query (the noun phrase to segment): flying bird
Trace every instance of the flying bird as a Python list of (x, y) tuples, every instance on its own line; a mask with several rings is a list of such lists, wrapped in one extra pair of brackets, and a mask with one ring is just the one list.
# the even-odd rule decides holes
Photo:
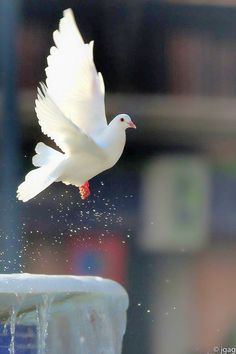
[(35, 109), (42, 132), (55, 142), (61, 151), (56, 150), (41, 142), (36, 145), (35, 154), (32, 159), (32, 163), (37, 168), (32, 170), (27, 174), (23, 183), (19, 185), (17, 192), (17, 198), (25, 202), (36, 196), (54, 182), (62, 182), (67, 185), (74, 185), (78, 187), (82, 199), (86, 199), (90, 194), (89, 180), (95, 176), (115, 165), (122, 154), (125, 145), (127, 128), (136, 128), (128, 114), (119, 114), (107, 125), (104, 100), (105, 90), (102, 74), (97, 72), (93, 59), (93, 41), (88, 44), (85, 44), (77, 26), (71, 8), (63, 11), (63, 16), (59, 23), (59, 29), (53, 32), (54, 44), (50, 50), (50, 54), (47, 59), (46, 78), (46, 83), (41, 83), (35, 103)]

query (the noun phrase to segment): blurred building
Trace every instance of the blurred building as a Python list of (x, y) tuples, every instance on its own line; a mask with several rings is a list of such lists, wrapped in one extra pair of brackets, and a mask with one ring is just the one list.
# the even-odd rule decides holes
[(24, 240), (23, 271), (51, 273), (94, 274), (111, 277), (125, 285), (130, 295), (130, 307), (128, 317), (128, 328), (124, 345), (124, 353), (155, 354), (178, 354), (213, 353), (215, 347), (236, 348), (236, 305), (234, 293), (236, 289), (236, 160), (235, 156), (236, 146), (236, 5), (235, 1), (151, 1), (139, 0), (126, 2), (121, 0), (84, 1), (70, 0), (30, 2), (21, 2), (22, 17), (17, 40), (18, 44), (19, 95), (22, 148), (21, 154), (22, 172), (19, 183), (30, 166), (35, 144), (42, 138), (34, 111), (37, 83), (45, 78), (44, 70), (52, 41), (52, 31), (57, 28), (63, 9), (72, 7), (85, 40), (95, 40), (95, 60), (98, 70), (103, 73), (107, 93), (106, 98), (107, 115), (109, 119), (118, 113), (125, 112), (131, 115), (138, 127), (137, 132), (128, 132), (128, 141), (124, 155), (118, 165), (92, 181), (92, 199), (81, 204), (77, 188), (56, 184), (34, 200), (20, 207), (20, 233)]

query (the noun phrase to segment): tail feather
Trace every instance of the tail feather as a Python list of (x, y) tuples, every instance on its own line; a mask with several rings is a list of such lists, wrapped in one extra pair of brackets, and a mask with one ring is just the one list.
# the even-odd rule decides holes
[(31, 199), (37, 195), (45, 189), (52, 183), (57, 180), (59, 171), (58, 167), (65, 156), (64, 154), (57, 151), (41, 142), (36, 145), (35, 152), (36, 150), (36, 154), (32, 159), (34, 166), (38, 167), (27, 174), (24, 182), (20, 184), (17, 190), (17, 198), (25, 202)]
[(19, 185), (17, 192), (17, 198), (22, 201), (25, 202), (31, 199), (37, 195), (45, 189), (57, 179), (56, 175), (52, 173), (52, 169), (49, 169), (47, 165), (42, 167), (38, 168), (31, 171), (26, 175), (25, 180), (22, 184)]
[(55, 161), (64, 157), (64, 154), (48, 146), (42, 142), (40, 142), (36, 145), (35, 149), (36, 155), (33, 156), (32, 161), (33, 165), (37, 167), (41, 167)]

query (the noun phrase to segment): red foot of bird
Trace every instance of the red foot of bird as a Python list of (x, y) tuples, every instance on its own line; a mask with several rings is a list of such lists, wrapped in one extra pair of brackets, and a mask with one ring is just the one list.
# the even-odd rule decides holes
[(86, 199), (90, 196), (90, 192), (89, 183), (88, 181), (86, 182), (81, 186), (79, 188), (81, 197), (84, 201)]

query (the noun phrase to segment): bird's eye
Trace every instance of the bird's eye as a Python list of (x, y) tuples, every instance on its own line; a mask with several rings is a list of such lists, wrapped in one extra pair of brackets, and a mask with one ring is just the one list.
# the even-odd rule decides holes
[(124, 118), (120, 118), (120, 121), (123, 122), (124, 122)]

